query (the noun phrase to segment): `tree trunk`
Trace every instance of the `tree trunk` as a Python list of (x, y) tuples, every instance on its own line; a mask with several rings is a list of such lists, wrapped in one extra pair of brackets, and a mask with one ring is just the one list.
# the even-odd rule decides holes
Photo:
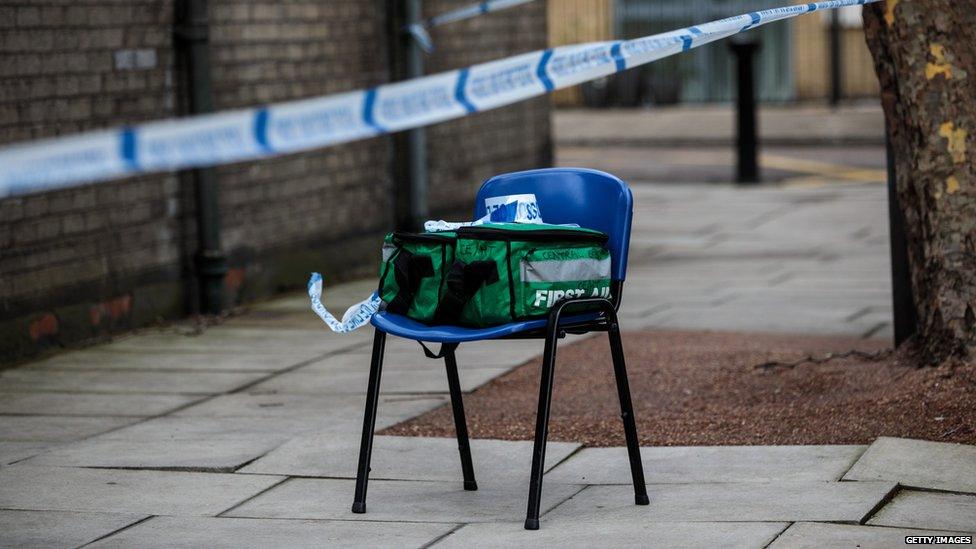
[(881, 85), (883, 105), (895, 158), (897, 195), (904, 218), (918, 327), (915, 342), (927, 363), (941, 363), (951, 359), (972, 360), (976, 354), (976, 147), (976, 0), (890, 0), (864, 6), (865, 33)]

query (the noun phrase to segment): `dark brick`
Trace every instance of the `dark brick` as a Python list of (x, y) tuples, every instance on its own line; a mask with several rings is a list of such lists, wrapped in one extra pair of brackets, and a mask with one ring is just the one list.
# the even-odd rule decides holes
[[(141, 311), (134, 323), (152, 320), (157, 314), (171, 314), (183, 304), (171, 289), (181, 287), (192, 297), (189, 267), (197, 244), (192, 187), (177, 174), (159, 174), (80, 186), (31, 197), (0, 199), (2, 326), (22, 326), (55, 306), (84, 310), (122, 295), (135, 295)], [(34, 0), (0, 7), (0, 144), (178, 115), (176, 59), (172, 37), (173, 0), (94, 1)], [(311, 268), (325, 269), (333, 279), (347, 273), (372, 271), (375, 254), (367, 249), (391, 224), (393, 186), (390, 138), (384, 137), (266, 160), (218, 167), (223, 243), (236, 272), (245, 272), (245, 292), (231, 295), (257, 299), (283, 287), (300, 286)], [(353, 90), (386, 82), (388, 71), (383, 0), (210, 0), (212, 60), (215, 108), (223, 110)], [(543, 98), (429, 128), (430, 204), (435, 215), (470, 211), (473, 195), (483, 179), (498, 172), (539, 166), (547, 160), (549, 101)], [(436, 30), (437, 52), (428, 57), (428, 73), (438, 72), (545, 47), (545, 3), (537, 2)], [(149, 69), (115, 70), (114, 53), (120, 49), (155, 50), (157, 66)], [(429, 0), (424, 7), (430, 15), (467, 4), (469, 0)], [(148, 286), (167, 288), (166, 299), (147, 305), (137, 297)], [(82, 333), (70, 314), (60, 318), (59, 334)], [(359, 238), (351, 248), (346, 238)]]

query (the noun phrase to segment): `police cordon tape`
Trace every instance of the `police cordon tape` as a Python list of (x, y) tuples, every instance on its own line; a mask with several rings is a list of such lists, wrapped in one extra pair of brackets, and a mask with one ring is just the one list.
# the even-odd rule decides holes
[(426, 29), (493, 12), (531, 2), (536, 0), (487, 0), (428, 18), (423, 21), (407, 25), (406, 30), (413, 36), (424, 51), (431, 53), (434, 49), (432, 40)]
[(820, 10), (870, 3), (880, 0), (831, 0), (758, 11), (647, 37), (630, 40), (578, 44), (528, 53), (460, 69), (368, 89), (259, 107), (149, 123), (15, 145), (0, 150), (0, 197), (61, 188), (83, 183), (162, 171), (226, 164), (313, 149), (428, 125), (511, 104), (644, 64), (769, 23)]

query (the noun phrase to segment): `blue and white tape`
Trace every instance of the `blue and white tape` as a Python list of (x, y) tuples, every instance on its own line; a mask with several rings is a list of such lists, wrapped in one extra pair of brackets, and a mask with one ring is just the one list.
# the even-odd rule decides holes
[(434, 49), (432, 40), (427, 29), (493, 12), (528, 3), (535, 0), (486, 0), (428, 18), (421, 22), (411, 24), (405, 29), (416, 39), (418, 43), (427, 53), (431, 53)]
[[(538, 224), (543, 223), (536, 196), (532, 193), (485, 198), (487, 214), (477, 221), (459, 223), (442, 221), (427, 221), (424, 225), (426, 232), (450, 231), (465, 226), (478, 225), (491, 222), (512, 222)], [(312, 310), (336, 333), (347, 333), (365, 325), (374, 314), (385, 307), (377, 292), (373, 292), (368, 298), (350, 307), (344, 314), (341, 320), (337, 320), (327, 309), (322, 302), (323, 282), (321, 275), (313, 272), (308, 283), (308, 293)], [(384, 246), (384, 261), (387, 260), (386, 251), (388, 247)]]
[(538, 224), (544, 223), (542, 219), (536, 196), (532, 194), (520, 194), (485, 198), (486, 214), (481, 218), (471, 222), (450, 222), (442, 220), (429, 220), (424, 223), (424, 231), (429, 232), (452, 231), (461, 227), (481, 225), (487, 223), (515, 223)]
[(0, 197), (154, 172), (217, 165), (318, 148), (392, 132), (429, 125), (510, 104), (647, 63), (771, 22), (814, 11), (875, 2), (880, 0), (832, 0), (763, 10), (634, 40), (587, 43), (537, 51), (460, 69), (374, 88), (254, 108), (144, 124), (27, 143), (0, 149)]
[(318, 273), (312, 273), (308, 285), (308, 294), (310, 298), (312, 308), (331, 330), (337, 333), (347, 333), (357, 329), (368, 323), (371, 317), (379, 310), (382, 303), (377, 293), (373, 292), (367, 299), (348, 308), (341, 320), (337, 320), (324, 306), (321, 301), (323, 286), (322, 276)]

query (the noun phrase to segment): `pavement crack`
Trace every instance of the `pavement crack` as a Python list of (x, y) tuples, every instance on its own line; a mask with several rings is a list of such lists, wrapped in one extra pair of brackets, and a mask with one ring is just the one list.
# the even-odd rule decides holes
[(903, 489), (901, 485), (896, 483), (858, 522), (859, 525), (864, 525), (879, 511), (885, 506)]
[(861, 339), (869, 339), (873, 337), (885, 327), (889, 323), (885, 322), (879, 322), (867, 330), (861, 335)]
[(874, 307), (872, 306), (868, 306), (861, 308), (846, 317), (845, 320), (847, 322), (853, 322), (867, 314), (873, 311)]
[(463, 524), (458, 524), (453, 528), (447, 532), (435, 538), (426, 544), (421, 546), (420, 549), (426, 549), (431, 547), (437, 544), (441, 541), (450, 536), (468, 524), (469, 523), (461, 523)]
[(124, 531), (143, 523), (155, 517), (157, 515), (150, 515), (145, 517), (113, 531), (81, 545), (77, 549), (90, 546), (100, 541), (104, 540)]
[(270, 485), (264, 489), (257, 492), (232, 505), (223, 511), (214, 515), (216, 517), (226, 517), (226, 514), (238, 508), (252, 500), (263, 495), (289, 481), (292, 477), (283, 477), (281, 480)]
[(768, 543), (764, 545), (762, 549), (767, 549), (792, 526), (796, 523), (794, 522), (789, 522), (783, 529), (770, 539)]
[(568, 496), (559, 501), (554, 505), (540, 514), (540, 519), (545, 517), (563, 504), (572, 499), (583, 491), (593, 485), (581, 485), (578, 490), (577, 490)]

